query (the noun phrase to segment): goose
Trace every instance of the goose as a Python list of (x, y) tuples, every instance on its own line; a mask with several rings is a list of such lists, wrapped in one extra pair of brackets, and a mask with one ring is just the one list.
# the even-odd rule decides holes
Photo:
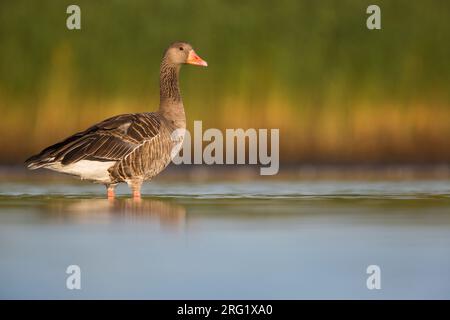
[(207, 67), (207, 62), (198, 56), (190, 44), (185, 42), (177, 42), (170, 45), (165, 51), (160, 67), (160, 97), (159, 110), (152, 112), (123, 114), (111, 117), (46, 148), (36, 155), (32, 156), (25, 161), (26, 166), (31, 170), (43, 168), (74, 176), (96, 183), (105, 184), (107, 191), (107, 197), (113, 200), (115, 196), (115, 188), (119, 183), (126, 182), (131, 189), (134, 199), (141, 199), (141, 186), (143, 182), (151, 179), (165, 169), (171, 161), (177, 146), (181, 146), (186, 126), (186, 118), (179, 87), (179, 72), (182, 64), (189, 64)]

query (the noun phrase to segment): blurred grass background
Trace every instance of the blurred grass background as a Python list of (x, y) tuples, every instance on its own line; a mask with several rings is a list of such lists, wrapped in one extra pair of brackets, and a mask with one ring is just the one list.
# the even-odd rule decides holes
[[(163, 50), (173, 41), (185, 40), (193, 44), (198, 54), (210, 63), (207, 69), (184, 67), (181, 76), (181, 86), (189, 124), (196, 120), (203, 120), (203, 128), (280, 128), (281, 158), (282, 163), (373, 164), (409, 163), (418, 164), (450, 163), (450, 2), (442, 0), (420, 1), (376, 1), (382, 12), (382, 30), (369, 31), (366, 27), (366, 7), (374, 1), (326, 0), (239, 1), (235, 0), (94, 1), (6, 0), (0, 1), (0, 164), (17, 164), (42, 148), (109, 116), (121, 113), (156, 110), (158, 103), (158, 71)], [(71, 31), (66, 28), (66, 6), (77, 3), (81, 8), (81, 30)]]

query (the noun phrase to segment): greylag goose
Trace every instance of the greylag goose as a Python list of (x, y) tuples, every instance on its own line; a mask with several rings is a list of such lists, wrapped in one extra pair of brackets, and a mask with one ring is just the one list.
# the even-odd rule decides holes
[[(118, 183), (127, 182), (133, 193), (133, 197), (139, 199), (141, 195), (140, 191), (143, 181), (149, 180), (162, 171), (171, 161), (172, 149), (182, 141), (184, 131), (178, 129), (185, 129), (186, 123), (184, 108), (179, 87), (179, 71), (182, 64), (189, 64), (207, 66), (206, 62), (197, 55), (190, 44), (183, 42), (177, 42), (169, 46), (163, 57), (160, 68), (160, 101), (159, 110), (155, 112), (124, 114), (112, 117), (98, 123), (81, 132), (75, 134), (60, 142), (46, 148), (38, 154), (27, 159), (25, 163), (29, 169), (45, 168), (106, 185), (108, 198), (114, 198), (114, 188)], [(173, 139), (172, 133), (181, 132), (178, 136), (179, 140)]]

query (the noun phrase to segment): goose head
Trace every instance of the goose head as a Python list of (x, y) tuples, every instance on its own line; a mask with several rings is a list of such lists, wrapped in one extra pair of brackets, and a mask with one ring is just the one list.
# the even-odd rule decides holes
[(166, 51), (165, 55), (165, 59), (170, 63), (175, 65), (188, 64), (197, 65), (206, 67), (208, 63), (198, 56), (190, 44), (185, 42), (176, 42), (169, 46), (169, 47)]

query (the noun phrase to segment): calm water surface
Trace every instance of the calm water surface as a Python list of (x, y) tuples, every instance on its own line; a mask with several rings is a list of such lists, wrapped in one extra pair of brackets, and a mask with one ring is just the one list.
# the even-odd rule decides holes
[[(132, 202), (125, 187), (119, 188), (119, 198), (114, 201), (103, 200), (104, 188), (92, 184), (52, 182), (32, 182), (0, 183), (0, 298), (116, 298), (161, 299), (232, 298), (236, 299), (351, 298), (373, 299), (386, 298), (450, 298), (450, 181), (385, 182), (337, 182), (333, 181), (309, 182), (202, 183), (152, 183), (145, 186), (142, 193), (147, 194), (140, 202)], [(73, 264), (80, 265), (82, 290), (66, 290), (66, 267)], [(366, 286), (366, 267), (373, 264), (381, 267), (381, 290), (368, 290)]]

